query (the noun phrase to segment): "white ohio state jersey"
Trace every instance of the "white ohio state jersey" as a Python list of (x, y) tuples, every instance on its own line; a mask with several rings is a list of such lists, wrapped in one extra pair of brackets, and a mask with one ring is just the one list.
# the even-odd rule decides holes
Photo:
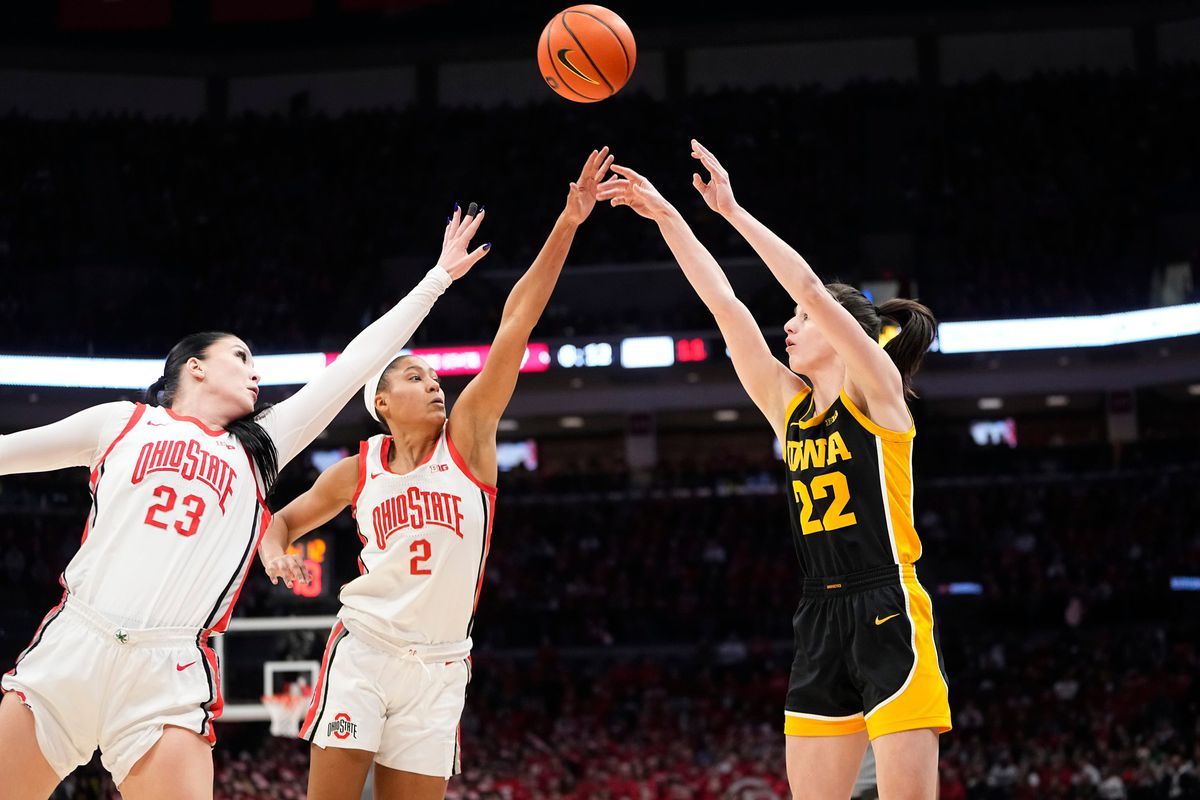
[(137, 404), (122, 430), (93, 465), (89, 486), (93, 500), (80, 547), (62, 574), (64, 588), (117, 624), (135, 628), (186, 627), (218, 632), (224, 629), (253, 559), (257, 543), (269, 519), (250, 457), (233, 435), (162, 407)]
[(361, 575), (341, 588), (342, 618), (365, 626), (388, 639), (424, 644), (459, 642), (469, 638), (484, 576), (497, 490), (475, 478), (455, 448), (446, 425), (429, 457), (409, 473), (397, 474), (387, 468), (392, 437), (379, 434), (360, 444), (358, 486), (352, 506), (362, 546), (359, 564)]

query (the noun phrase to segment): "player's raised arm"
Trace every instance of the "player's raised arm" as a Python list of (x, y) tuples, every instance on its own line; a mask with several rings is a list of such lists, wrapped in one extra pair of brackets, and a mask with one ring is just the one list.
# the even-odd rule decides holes
[(269, 579), (276, 584), (281, 578), (290, 589), (295, 581), (307, 583), (309, 579), (301, 558), (287, 554), (288, 548), (303, 535), (330, 521), (353, 501), (359, 480), (359, 456), (343, 458), (319, 476), (313, 486), (276, 513), (259, 546), (259, 556)]
[(711, 175), (707, 182), (697, 173), (693, 174), (693, 184), (710, 208), (725, 218), (751, 245), (792, 299), (821, 331), (845, 362), (853, 383), (863, 392), (870, 407), (900, 425), (907, 426), (907, 412), (904, 406), (904, 381), (892, 358), (867, 334), (851, 314), (830, 295), (823, 282), (800, 254), (766, 226), (747, 211), (735, 200), (728, 172), (708, 149), (693, 138), (692, 154)]
[(785, 422), (784, 413), (789, 401), (808, 387), (772, 355), (759, 327), (747, 308), (736, 296), (721, 267), (695, 235), (679, 213), (646, 178), (629, 168), (614, 165), (612, 169), (618, 174), (601, 186), (599, 199), (609, 201), (615, 206), (627, 206), (640, 215), (656, 222), (666, 242), (692, 286), (713, 315), (729, 349), (736, 373), (752, 399), (779, 434)]
[(427, 315), (438, 298), (453, 282), (466, 274), (490, 250), (490, 242), (469, 251), (470, 242), (484, 218), (484, 212), (464, 215), (457, 205), (444, 231), (442, 253), (437, 263), (407, 296), (353, 339), (334, 363), (291, 397), (271, 408), (262, 419), (262, 423), (271, 435), (278, 451), (278, 462), (280, 469), (314, 439), (333, 419), (351, 397), (401, 349)]
[(578, 226), (586, 220), (594, 208), (598, 188), (613, 160), (607, 148), (591, 153), (581, 170), (578, 179), (570, 184), (566, 203), (544, 245), (530, 267), (514, 286), (506, 301), (499, 326), (482, 371), (464, 389), (452, 411), (452, 434), (455, 444), (473, 470), (483, 480), (494, 483), (497, 476), (495, 438), (498, 423), (512, 397), (531, 333), (543, 312), (560, 274)]

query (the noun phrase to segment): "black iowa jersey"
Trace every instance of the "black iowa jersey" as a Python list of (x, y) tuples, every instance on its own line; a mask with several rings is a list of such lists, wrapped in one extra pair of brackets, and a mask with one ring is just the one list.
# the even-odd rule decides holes
[(824, 413), (814, 414), (812, 393), (806, 390), (797, 395), (788, 406), (784, 452), (787, 475), (787, 494), (794, 541), (803, 572), (808, 577), (840, 576), (890, 564), (915, 563), (922, 553), (913, 522), (911, 453), (915, 427), (903, 433), (885, 430), (872, 422), (852, 402), (844, 390)]

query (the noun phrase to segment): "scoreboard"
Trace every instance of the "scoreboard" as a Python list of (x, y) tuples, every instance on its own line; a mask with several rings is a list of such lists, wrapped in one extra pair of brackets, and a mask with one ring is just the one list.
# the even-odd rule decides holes
[(291, 590), (296, 597), (308, 599), (328, 596), (328, 579), (333, 576), (325, 574), (327, 567), (332, 561), (329, 539), (325, 533), (317, 532), (305, 536), (293, 544), (287, 551), (287, 555), (299, 555), (312, 579), (309, 584), (294, 582)]

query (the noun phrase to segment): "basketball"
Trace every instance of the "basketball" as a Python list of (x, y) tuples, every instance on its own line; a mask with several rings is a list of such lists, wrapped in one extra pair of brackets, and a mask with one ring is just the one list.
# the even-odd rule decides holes
[(616, 13), (599, 5), (583, 4), (567, 8), (551, 19), (541, 34), (538, 50), (539, 68), (544, 79), (553, 90), (563, 97), (574, 102), (589, 103), (607, 99), (616, 93), (626, 84), (633, 72), (636, 60), (636, 45), (629, 27)]

